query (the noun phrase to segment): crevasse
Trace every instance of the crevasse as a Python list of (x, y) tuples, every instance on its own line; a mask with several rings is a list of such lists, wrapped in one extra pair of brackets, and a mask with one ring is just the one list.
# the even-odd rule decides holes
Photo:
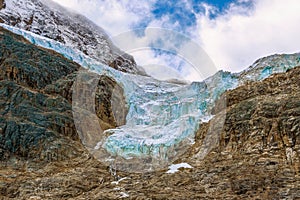
[(215, 100), (225, 91), (236, 87), (246, 81), (259, 81), (267, 77), (276, 72), (283, 72), (291, 68), (300, 64), (300, 54), (286, 55), (276, 55), (260, 59), (246, 70), (235, 74), (227, 72), (221, 71), (201, 82), (194, 82), (189, 85), (180, 85), (159, 81), (150, 77), (144, 77), (120, 72), (113, 69), (88, 57), (79, 51), (73, 49), (60, 43), (17, 28), (1, 24), (1, 26), (17, 34), (21, 35), (34, 44), (53, 50), (76, 62), (82, 66), (87, 68), (99, 74), (104, 74), (110, 76), (116, 80), (124, 89), (125, 97), (129, 107), (129, 111), (126, 118), (126, 124), (115, 129), (106, 130), (112, 134), (102, 143), (102, 147), (106, 149), (109, 153), (126, 158), (147, 156), (162, 157), (168, 156), (167, 153), (172, 146), (188, 139), (192, 144), (195, 133), (201, 122), (211, 119), (210, 110), (214, 105)]

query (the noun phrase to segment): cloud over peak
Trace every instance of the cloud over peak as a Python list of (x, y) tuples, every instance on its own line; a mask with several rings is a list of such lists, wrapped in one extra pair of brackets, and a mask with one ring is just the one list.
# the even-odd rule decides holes
[[(144, 46), (150, 47), (147, 51), (134, 52), (134, 56), (140, 65), (145, 65), (146, 70), (151, 73), (151, 71), (164, 74), (166, 70), (163, 66), (172, 68), (187, 79), (194, 80), (198, 80), (200, 76), (193, 76), (195, 74), (188, 63), (183, 64), (178, 53), (177, 58), (170, 59), (170, 56), (176, 57), (176, 54), (172, 55), (165, 53), (157, 53), (155, 49), (150, 49), (153, 45), (153, 41), (163, 41), (162, 44), (168, 45), (168, 42), (181, 42), (182, 51), (188, 51), (187, 41), (178, 41), (171, 38), (167, 42), (163, 35), (148, 35), (146, 29), (153, 27), (164, 28), (185, 34), (205, 50), (216, 65), (218, 69), (222, 69), (232, 71), (240, 71), (250, 65), (258, 58), (268, 55), (278, 53), (288, 53), (299, 52), (300, 46), (300, 41), (298, 38), (300, 34), (300, 28), (299, 24), (300, 18), (299, 12), (300, 8), (299, 0), (220, 0), (216, 1), (212, 0), (183, 0), (174, 2), (154, 0), (147, 1), (142, 0), (54, 0), (65, 6), (76, 10), (89, 18), (108, 32), (112, 36), (118, 35), (136, 28), (141, 28), (129, 37), (127, 42), (131, 42), (138, 43), (142, 41)], [(154, 63), (156, 67), (152, 67)]]

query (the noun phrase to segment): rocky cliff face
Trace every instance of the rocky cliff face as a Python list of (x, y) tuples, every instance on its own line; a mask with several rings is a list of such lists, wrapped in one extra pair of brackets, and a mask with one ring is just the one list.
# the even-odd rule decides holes
[[(113, 164), (107, 167), (89, 155), (79, 140), (72, 115), (72, 85), (78, 73), (83, 72), (79, 65), (54, 52), (32, 45), (23, 38), (4, 29), (0, 28), (0, 159), (0, 197), (4, 199), (115, 199), (120, 198), (139, 199), (288, 199), (300, 198), (300, 141), (299, 137), (300, 129), (300, 90), (299, 83), (300, 67), (292, 69), (286, 73), (276, 74), (262, 81), (256, 82), (249, 81), (234, 90), (227, 91), (223, 94), (213, 110), (215, 116), (207, 123), (201, 125), (195, 137), (195, 144), (177, 162), (187, 162), (194, 168), (188, 169), (180, 169), (176, 174), (166, 174), (167, 169), (150, 173), (128, 173), (116, 170)], [(96, 93), (96, 114), (103, 129), (114, 127), (120, 122), (125, 124), (126, 106), (121, 87), (111, 78), (102, 75), (98, 81)], [(112, 101), (120, 102), (121, 119), (115, 119), (111, 106)], [(117, 97), (112, 96), (113, 90), (118, 90)], [(226, 121), (219, 120), (224, 117)]]
[[(204, 186), (208, 186), (207, 191), (213, 192), (216, 196), (221, 197), (233, 198), (237, 196), (249, 199), (255, 198), (270, 199), (296, 199), (300, 197), (300, 190), (299, 186), (300, 180), (300, 135), (299, 116), (300, 90), (300, 83), (298, 78), (300, 74), (300, 67), (291, 70), (286, 73), (276, 74), (260, 82), (250, 82), (233, 90), (225, 92), (217, 103), (215, 111), (215, 117), (207, 124), (201, 127), (196, 136), (197, 142), (191, 150), (190, 156), (196, 159), (201, 157), (204, 150), (202, 147), (206, 145), (205, 137), (213, 136), (210, 144), (214, 144), (214, 147), (208, 156), (201, 161), (197, 160), (195, 165), (205, 165), (206, 172), (211, 175), (210, 180)], [(225, 114), (226, 116), (224, 124), (219, 124), (218, 118)], [(215, 135), (216, 130), (221, 134)], [(227, 105), (223, 106), (226, 99)]]
[[(20, 36), (15, 35), (0, 27), (0, 41), (1, 45), (0, 54), (0, 94), (1, 98), (0, 114), (0, 152), (2, 161), (8, 159), (12, 156), (22, 157), (30, 159), (40, 159), (40, 156), (45, 156), (47, 152), (55, 154), (55, 150), (59, 149), (66, 155), (78, 155), (79, 151), (82, 147), (78, 142), (79, 140), (73, 120), (72, 111), (72, 94), (71, 87), (80, 68), (79, 65), (52, 51), (36, 47), (28, 42)], [(116, 82), (110, 78), (104, 76), (99, 78), (98, 89), (96, 92), (96, 113), (104, 130), (108, 128), (116, 127), (116, 123), (111, 108), (111, 98), (112, 89), (117, 87)], [(119, 102), (122, 106), (122, 91), (119, 87)], [(122, 123), (125, 123), (125, 118), (117, 120)], [(124, 113), (126, 113), (126, 108), (124, 103)]]
[(141, 68), (137, 66), (132, 56), (126, 54), (113, 45), (103, 30), (81, 15), (69, 11), (50, 0), (2, 0), (0, 3), (0, 22), (26, 30), (51, 39), (55, 40), (79, 50), (85, 54), (96, 60), (104, 63), (118, 70), (125, 72), (136, 74), (146, 74)]

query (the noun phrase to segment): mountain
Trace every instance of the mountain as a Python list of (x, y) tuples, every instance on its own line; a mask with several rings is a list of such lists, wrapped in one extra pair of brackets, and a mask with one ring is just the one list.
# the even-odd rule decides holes
[[(13, 155), (35, 160), (40, 158), (60, 146), (60, 152), (64, 149), (69, 152), (72, 151), (71, 155), (78, 153), (78, 143), (76, 147), (73, 142), (79, 140), (72, 114), (72, 93), (71, 88), (77, 74), (85, 71), (76, 63), (68, 60), (58, 53), (34, 46), (29, 41), (0, 27), (0, 41), (1, 45), (0, 54), (0, 94), (1, 98), (0, 109), (0, 149), (1, 161)], [(99, 76), (98, 88), (96, 100), (96, 109), (99, 121), (103, 129), (112, 128), (116, 126), (110, 106), (111, 96), (111, 92), (118, 89), (117, 83), (113, 80), (104, 76)], [(122, 90), (119, 86), (119, 92), (120, 96), (115, 96), (120, 104), (125, 101), (122, 97)], [(120, 119), (119, 122), (124, 123), (124, 119)]]
[[(78, 52), (67, 54), (68, 48), (34, 34), (11, 28), (19, 35), (0, 27), (0, 114), (0, 181), (0, 196), (4, 199), (93, 199), (141, 198), (164, 199), (253, 199), (296, 199), (300, 197), (300, 160), (299, 126), (300, 115), (299, 54), (287, 55), (275, 55), (260, 59), (249, 68), (240, 73), (233, 73), (221, 71), (203, 82), (186, 85), (161, 82), (151, 78), (122, 73), (83, 56)], [(116, 141), (120, 135), (123, 140), (114, 147), (124, 147), (120, 153), (120, 157), (130, 152), (135, 152), (137, 157), (144, 154), (148, 151), (133, 151), (132, 144), (126, 143), (131, 138), (122, 138), (121, 129), (145, 134), (153, 126), (159, 135), (151, 134), (152, 140), (162, 146), (164, 142), (175, 142), (183, 136), (193, 140), (186, 143), (182, 142), (167, 150), (166, 159), (182, 147), (187, 148), (167, 164), (187, 162), (192, 168), (180, 170), (174, 174), (166, 173), (168, 165), (163, 165), (153, 170), (140, 171), (139, 167), (150, 166), (142, 164), (153, 161), (147, 158), (135, 160), (121, 159), (131, 170), (121, 170), (120, 162), (106, 163), (91, 152), (87, 144), (97, 144), (99, 136), (91, 132), (91, 138), (80, 138), (81, 127), (76, 127), (74, 112), (74, 92), (91, 90), (84, 85), (79, 85), (74, 91), (74, 81), (81, 74), (96, 85), (94, 109), (97, 117), (95, 123), (82, 124), (92, 130), (99, 123), (102, 129), (113, 131), (107, 132), (108, 143)], [(94, 76), (86, 76), (87, 71), (80, 64), (90, 62)], [(83, 123), (92, 115), (85, 107), (81, 107)], [(113, 102), (119, 102), (118, 115), (114, 112)], [(180, 122), (189, 123), (180, 130)], [(75, 60), (82, 58), (76, 63), (65, 57)], [(168, 115), (167, 108), (173, 111)], [(83, 100), (90, 94), (85, 93)], [(86, 101), (87, 107), (93, 107)], [(54, 50), (47, 49), (50, 45)], [(116, 133), (118, 137), (111, 137)], [(201, 120), (198, 124), (197, 118)]]
[(146, 75), (142, 68), (137, 66), (132, 56), (125, 53), (120, 50), (110, 41), (108, 36), (105, 31), (83, 16), (68, 10), (49, 0), (2, 0), (0, 3), (0, 22), (12, 26), (17, 27), (60, 42), (79, 50), (86, 55), (115, 69), (125, 72), (136, 74), (141, 74)]
[[(251, 67), (243, 72), (233, 74), (229, 72), (220, 71), (213, 76), (202, 82), (195, 82), (190, 85), (183, 85), (158, 81), (150, 77), (144, 77), (121, 73), (93, 60), (85, 56), (80, 52), (76, 52), (71, 49), (51, 40), (43, 38), (35, 34), (10, 27), (4, 26), (18, 34), (22, 35), (33, 43), (43, 47), (52, 49), (64, 55), (65, 57), (76, 61), (83, 66), (88, 66), (88, 68), (99, 74), (106, 74), (115, 80), (124, 90), (125, 99), (128, 112), (126, 115), (126, 124), (116, 129), (107, 130), (105, 134), (109, 136), (105, 139), (86, 140), (85, 138), (99, 138), (100, 133), (98, 129), (88, 130), (92, 127), (86, 127), (85, 124), (94, 124), (94, 121), (89, 118), (83, 123), (83, 127), (79, 124), (79, 135), (86, 142), (83, 144), (92, 149), (99, 149), (99, 143), (103, 147), (114, 160), (117, 159), (125, 169), (129, 169), (125, 163), (124, 158), (135, 158), (144, 164), (136, 165), (140, 168), (132, 171), (152, 169), (154, 166), (162, 168), (175, 159), (194, 141), (193, 137), (198, 127), (198, 124), (211, 118), (214, 111), (215, 102), (226, 90), (233, 89), (248, 82), (255, 81), (259, 81), (277, 72), (283, 72), (300, 64), (299, 61), (299, 54), (285, 55), (277, 55), (266, 57), (255, 63), (255, 67)], [(82, 99), (80, 93), (75, 101), (84, 101), (78, 105), (85, 105), (87, 101)], [(80, 113), (75, 112), (75, 118), (79, 117), (79, 121), (86, 117)], [(72, 108), (77, 108), (81, 111), (89, 108), (77, 106)], [(151, 162), (143, 162), (151, 158)], [(126, 164), (131, 165), (131, 160)], [(98, 156), (103, 157), (102, 153)], [(226, 107), (226, 101), (223, 102)], [(89, 104), (93, 104), (92, 100)]]

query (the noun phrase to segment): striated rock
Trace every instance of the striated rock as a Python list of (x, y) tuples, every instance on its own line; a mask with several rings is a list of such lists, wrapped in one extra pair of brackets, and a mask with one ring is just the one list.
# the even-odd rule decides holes
[[(81, 66), (52, 51), (37, 47), (31, 44), (21, 37), (14, 34), (0, 27), (0, 41), (1, 45), (0, 54), (0, 129), (0, 150), (1, 160), (5, 161), (11, 157), (24, 158), (29, 160), (43, 163), (54, 160), (63, 160), (79, 156), (83, 152), (83, 147), (79, 140), (73, 119), (72, 110), (72, 92), (71, 87)], [(117, 122), (110, 107), (114, 97), (120, 106), (125, 105), (125, 100), (123, 96), (123, 91), (114, 80), (106, 77), (99, 77), (99, 81), (95, 107), (100, 120), (104, 121), (106, 127), (116, 127)], [(125, 123), (126, 107), (123, 108), (123, 118), (117, 119), (120, 124)], [(117, 88), (117, 95), (112, 95), (114, 88)]]
[(6, 29), (0, 28), (0, 43), (1, 41), (0, 58), (1, 56), (0, 63), (1, 66), (0, 71), (0, 80), (8, 80), (13, 81), (18, 84), (28, 87), (32, 89), (40, 89), (53, 82), (69, 74), (78, 70), (80, 66), (77, 64), (66, 59), (61, 55), (56, 53), (53, 51), (47, 51), (41, 48), (37, 48), (28, 42), (20, 36), (10, 34)]
[[(34, 159), (41, 156), (48, 151), (52, 152), (56, 148), (65, 144), (69, 144), (73, 140), (77, 138), (76, 130), (72, 120), (71, 106), (63, 97), (59, 96), (54, 97), (41, 92), (42, 88), (65, 75), (79, 70), (79, 65), (65, 59), (60, 55), (54, 52), (35, 47), (19, 36), (14, 35), (7, 31), (1, 28), (0, 31), (0, 41), (1, 45), (0, 56), (0, 94), (1, 98), (0, 114), (1, 112), (0, 121), (1, 132), (0, 139), (0, 148), (5, 160), (8, 155), (19, 156)], [(76, 148), (71, 145), (71, 147), (76, 155)], [(66, 152), (70, 152), (66, 145)]]
[[(115, 80), (107, 76), (101, 75), (103, 76), (96, 76), (98, 79), (97, 89), (96, 91), (94, 106), (95, 104), (95, 112), (98, 117), (100, 121), (100, 125), (103, 130), (116, 127), (125, 124), (126, 120), (126, 116), (128, 111), (128, 108), (125, 100), (123, 88), (118, 85)], [(76, 72), (56, 81), (52, 84), (46, 86), (43, 91), (48, 94), (55, 95), (59, 95), (63, 97), (70, 103), (72, 103), (72, 86), (75, 80), (78, 73)], [(111, 106), (114, 105), (114, 108)]]
[[(276, 74), (260, 82), (250, 82), (233, 90), (224, 93), (221, 100), (217, 102), (215, 112), (216, 116), (208, 124), (204, 124), (199, 130), (196, 136), (197, 141), (186, 158), (188, 161), (190, 156), (196, 158), (200, 158), (203, 152), (202, 146), (204, 145), (205, 139), (210, 134), (214, 135), (214, 127), (219, 125), (213, 121), (213, 120), (226, 111), (226, 118), (220, 135), (216, 135), (218, 142), (208, 156), (198, 162), (197, 166), (203, 163), (213, 171), (214, 175), (210, 183), (210, 189), (217, 195), (222, 193), (221, 184), (222, 180), (227, 184), (226, 189), (228, 190), (225, 194), (232, 193), (235, 197), (251, 199), (253, 198), (274, 199), (296, 199), (300, 197), (300, 188), (298, 187), (300, 182), (300, 138), (299, 133), (300, 115), (299, 111), (300, 101), (300, 90), (298, 78), (300, 71), (300, 66), (285, 73), (280, 74)], [(227, 100), (227, 107), (224, 107), (223, 99)], [(212, 186), (212, 182), (217, 183)], [(227, 195), (222, 195), (222, 199)]]
[(128, 112), (128, 108), (124, 97), (124, 93), (123, 88), (118, 85), (115, 80), (109, 77), (105, 76), (100, 76), (96, 93), (96, 99), (95, 103), (96, 109), (96, 114), (101, 120), (100, 126), (104, 130), (111, 128), (114, 128), (118, 126), (126, 124), (126, 116)]

